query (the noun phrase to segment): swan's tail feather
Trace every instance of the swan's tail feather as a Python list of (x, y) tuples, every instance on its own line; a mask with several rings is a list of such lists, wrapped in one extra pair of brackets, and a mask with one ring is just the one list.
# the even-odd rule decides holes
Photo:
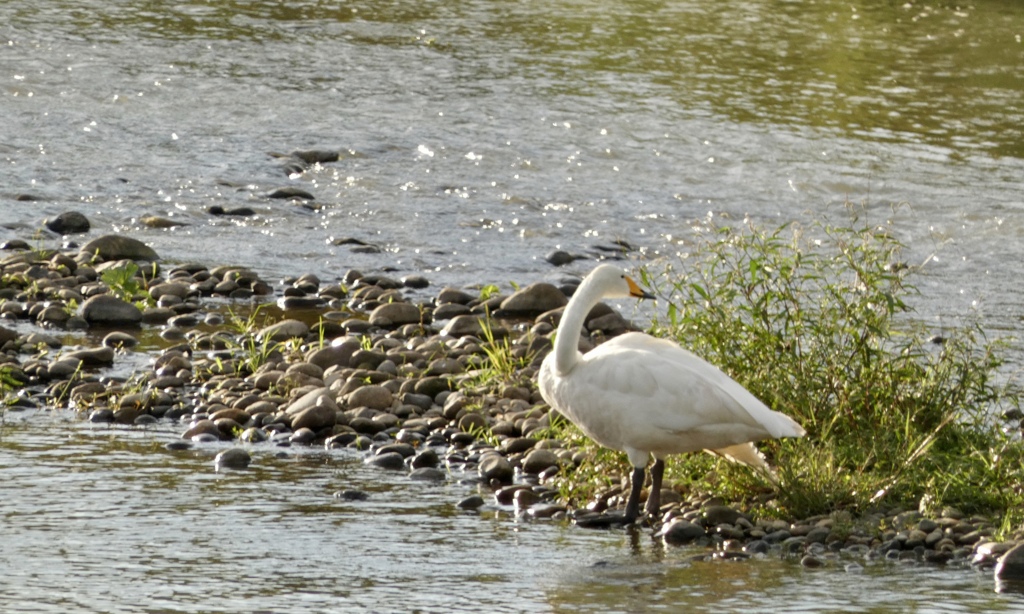
[(776, 473), (767, 463), (762, 455), (753, 443), (744, 443), (713, 450), (709, 450), (713, 453), (724, 457), (734, 462), (744, 463), (763, 475), (770, 481), (777, 486), (780, 484), (779, 479)]

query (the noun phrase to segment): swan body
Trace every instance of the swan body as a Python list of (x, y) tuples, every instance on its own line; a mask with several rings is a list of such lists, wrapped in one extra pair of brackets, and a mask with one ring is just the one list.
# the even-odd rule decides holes
[(563, 312), (553, 351), (543, 361), (538, 375), (539, 389), (545, 401), (600, 445), (625, 452), (633, 468), (632, 487), (625, 514), (628, 523), (639, 517), (639, 498), (649, 457), (656, 458), (651, 470), (652, 486), (645, 510), (649, 515), (658, 513), (664, 460), (667, 455), (703, 450), (708, 450), (765, 471), (770, 471), (752, 442), (772, 438), (804, 436), (804, 429), (786, 415), (770, 409), (721, 370), (673, 342), (634, 332), (613, 338), (584, 355), (576, 349), (586, 314), (603, 298), (653, 298), (617, 267), (601, 264), (581, 284)]

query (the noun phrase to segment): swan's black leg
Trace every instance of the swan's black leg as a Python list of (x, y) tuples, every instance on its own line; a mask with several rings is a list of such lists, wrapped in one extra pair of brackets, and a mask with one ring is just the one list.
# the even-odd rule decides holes
[(630, 523), (634, 522), (639, 516), (639, 501), (645, 478), (645, 467), (634, 467), (631, 478), (631, 488), (625, 511), (625, 520)]
[(651, 516), (657, 520), (659, 516), (660, 500), (660, 496), (665, 465), (664, 460), (656, 458), (654, 463), (651, 468), (651, 478), (652, 482), (645, 508), (645, 514)]

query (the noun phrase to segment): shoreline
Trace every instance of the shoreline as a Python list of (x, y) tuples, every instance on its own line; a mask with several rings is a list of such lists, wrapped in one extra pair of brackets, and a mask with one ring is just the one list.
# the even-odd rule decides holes
[[(49, 253), (22, 248), (0, 260), (0, 330), (9, 412), (24, 407), (72, 409), (92, 421), (144, 426), (160, 420), (178, 422), (183, 437), (178, 449), (231, 440), (239, 444), (219, 454), (215, 463), (224, 469), (247, 467), (249, 445), (350, 447), (362, 451), (367, 462), (384, 470), (406, 471), (412, 479), (447, 480), (449, 467), (474, 472), (500, 505), (511, 506), (530, 519), (565, 519), (589, 527), (614, 525), (602, 512), (622, 504), (621, 488), (612, 488), (575, 507), (562, 499), (556, 481), (588, 459), (568, 442), (550, 437), (551, 418), (533, 383), (537, 367), (546, 352), (568, 289), (533, 283), (510, 296), (483, 296), (457, 288), (431, 289), (429, 280), (418, 275), (400, 279), (348, 271), (341, 285), (327, 286), (310, 274), (269, 283), (245, 267), (182, 264), (161, 272), (157, 255), (125, 237), (115, 237), (98, 249), (92, 240), (81, 249)], [(951, 509), (932, 519), (912, 510), (888, 510), (856, 519), (841, 511), (824, 517), (784, 520), (751, 517), (716, 497), (680, 495), (681, 488), (666, 490), (657, 537), (667, 545), (703, 544), (711, 557), (742, 559), (771, 552), (798, 558), (805, 567), (826, 566), (834, 554), (991, 569), (1018, 541), (992, 541), (996, 528), (989, 518), (965, 516)], [(587, 326), (595, 343), (633, 327), (612, 308), (592, 314)], [(70, 349), (58, 338), (67, 331), (106, 331), (99, 343)], [(154, 360), (148, 369), (134, 367), (124, 379), (109, 376), (120, 364)], [(157, 334), (163, 349), (135, 352), (140, 340)], [(456, 503), (461, 510), (475, 510), (486, 502), (473, 494)], [(2, 325), (6, 320), (33, 327), (23, 335)], [(116, 295), (152, 302), (142, 310)], [(344, 491), (336, 496), (358, 500), (360, 493)], [(409, 296), (428, 298), (410, 303)]]

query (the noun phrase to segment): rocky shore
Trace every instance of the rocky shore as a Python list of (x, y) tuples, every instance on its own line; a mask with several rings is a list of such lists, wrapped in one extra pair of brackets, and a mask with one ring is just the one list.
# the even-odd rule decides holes
[[(586, 502), (564, 502), (556, 483), (588, 460), (585, 451), (552, 436), (549, 409), (537, 393), (534, 377), (574, 284), (534, 283), (507, 296), (453, 287), (435, 289), (423, 275), (401, 277), (347, 271), (340, 283), (328, 284), (310, 274), (268, 283), (248, 267), (163, 263), (152, 249), (129, 237), (109, 235), (56, 251), (33, 249), (27, 241), (7, 241), (0, 256), (0, 363), (8, 412), (30, 407), (74, 410), (93, 422), (143, 426), (162, 420), (181, 425), (182, 439), (168, 447), (185, 449), (229, 440), (238, 443), (215, 457), (218, 468), (244, 469), (258, 451), (284, 445), (353, 449), (382, 471), (401, 471), (418, 480), (473, 479), (458, 507), (470, 512), (486, 506), (505, 506), (530, 519), (572, 521), (583, 527), (609, 526), (609, 511), (624, 503), (624, 491), (617, 487)], [(912, 510), (886, 510), (856, 519), (844, 513), (801, 519), (756, 518), (722, 500), (690, 494), (682, 487), (663, 492), (662, 518), (650, 532), (667, 546), (690, 544), (706, 547), (699, 556), (738, 559), (767, 555), (793, 557), (806, 567), (836, 567), (852, 571), (874, 558), (904, 563), (971, 566), (994, 571), (997, 580), (1011, 584), (1024, 578), (1024, 547), (1014, 540), (994, 541), (997, 528), (992, 520), (949, 509), (931, 518)], [(598, 306), (586, 321), (590, 345), (633, 328), (611, 307)], [(368, 495), (360, 491), (342, 491), (337, 496), (355, 501)], [(123, 374), (122, 364), (145, 365)]]

